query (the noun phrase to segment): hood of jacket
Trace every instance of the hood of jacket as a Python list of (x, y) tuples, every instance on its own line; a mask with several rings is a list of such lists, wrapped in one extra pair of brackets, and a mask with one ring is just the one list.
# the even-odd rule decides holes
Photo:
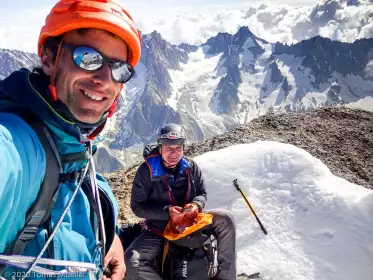
[(38, 73), (31, 72), (27, 69), (23, 68), (18, 71), (13, 72), (12, 74), (0, 82), (0, 111), (2, 106), (6, 106), (24, 108), (38, 116), (45, 122), (50, 125), (63, 131), (64, 131), (80, 140), (81, 134), (85, 134), (90, 132), (90, 130), (81, 129), (78, 124), (65, 117), (63, 113), (56, 109), (56, 108), (64, 106), (62, 102), (58, 100), (56, 101), (52, 100), (48, 86), (50, 81)]

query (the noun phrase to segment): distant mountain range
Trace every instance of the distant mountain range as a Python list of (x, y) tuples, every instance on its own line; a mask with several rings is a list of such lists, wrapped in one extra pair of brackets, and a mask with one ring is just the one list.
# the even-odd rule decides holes
[[(106, 129), (105, 151), (100, 151), (99, 170), (110, 171), (121, 168), (137, 160), (141, 154), (142, 145), (155, 141), (157, 132), (162, 125), (169, 122), (174, 122), (184, 124), (190, 141), (200, 141), (228, 131), (239, 125), (247, 123), (253, 119), (268, 112), (284, 112), (305, 111), (323, 107), (333, 107), (357, 101), (373, 95), (373, 39), (363, 39), (350, 43), (344, 43), (317, 36), (290, 46), (279, 43), (271, 44), (257, 37), (246, 27), (241, 27), (236, 34), (220, 33), (199, 46), (183, 44), (177, 46), (166, 42), (157, 31), (143, 36), (142, 54), (134, 79), (128, 83), (126, 91), (122, 93), (119, 109), (116, 116), (109, 124), (110, 129)], [(16, 69), (37, 64), (38, 59), (36, 55), (19, 51), (0, 49), (0, 78), (4, 78)]]

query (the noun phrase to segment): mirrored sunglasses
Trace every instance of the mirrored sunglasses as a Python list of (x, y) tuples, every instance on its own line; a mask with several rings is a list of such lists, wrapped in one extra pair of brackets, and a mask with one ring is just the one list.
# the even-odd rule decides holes
[(111, 70), (112, 78), (116, 81), (120, 83), (125, 83), (129, 81), (133, 77), (134, 71), (133, 67), (127, 62), (118, 60), (110, 59), (105, 56), (94, 48), (86, 46), (76, 45), (63, 43), (62, 46), (70, 50), (72, 54), (72, 58), (76, 66), (86, 71), (97, 71), (103, 67), (106, 62)]

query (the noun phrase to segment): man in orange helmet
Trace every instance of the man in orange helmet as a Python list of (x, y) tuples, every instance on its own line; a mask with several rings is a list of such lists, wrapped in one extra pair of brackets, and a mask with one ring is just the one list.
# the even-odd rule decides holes
[(44, 279), (48, 276), (76, 279), (106, 279), (121, 280), (125, 273), (124, 253), (116, 231), (117, 202), (106, 181), (95, 172), (92, 154), (96, 149), (92, 141), (102, 130), (108, 117), (113, 115), (121, 89), (132, 77), (141, 52), (141, 38), (132, 18), (126, 10), (110, 0), (60, 0), (51, 10), (40, 33), (38, 44), (38, 52), (42, 66), (31, 71), (22, 69), (13, 73), (7, 78), (0, 82), (0, 204), (3, 210), (0, 214), (0, 278), (11, 279)]

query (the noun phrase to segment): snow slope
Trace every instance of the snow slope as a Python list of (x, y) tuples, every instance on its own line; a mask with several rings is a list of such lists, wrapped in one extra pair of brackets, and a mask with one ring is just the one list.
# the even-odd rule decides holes
[[(260, 271), (263, 279), (295, 280), (349, 280), (353, 279), (366, 280), (373, 280), (373, 240), (373, 191), (358, 186), (332, 175), (328, 168), (319, 160), (313, 157), (307, 152), (292, 145), (273, 142), (260, 141), (251, 144), (237, 145), (221, 150), (204, 154), (195, 159), (202, 169), (208, 189), (208, 200), (207, 209), (224, 208), (233, 211), (236, 219), (237, 227), (238, 273), (244, 272), (248, 274)], [(267, 236), (263, 234), (240, 194), (235, 189), (231, 181), (236, 178), (268, 232)]]
[(344, 105), (346, 106), (353, 109), (360, 109), (368, 111), (373, 112), (373, 98), (371, 97), (365, 97), (365, 98), (360, 100), (356, 102), (348, 103), (350, 104)]

